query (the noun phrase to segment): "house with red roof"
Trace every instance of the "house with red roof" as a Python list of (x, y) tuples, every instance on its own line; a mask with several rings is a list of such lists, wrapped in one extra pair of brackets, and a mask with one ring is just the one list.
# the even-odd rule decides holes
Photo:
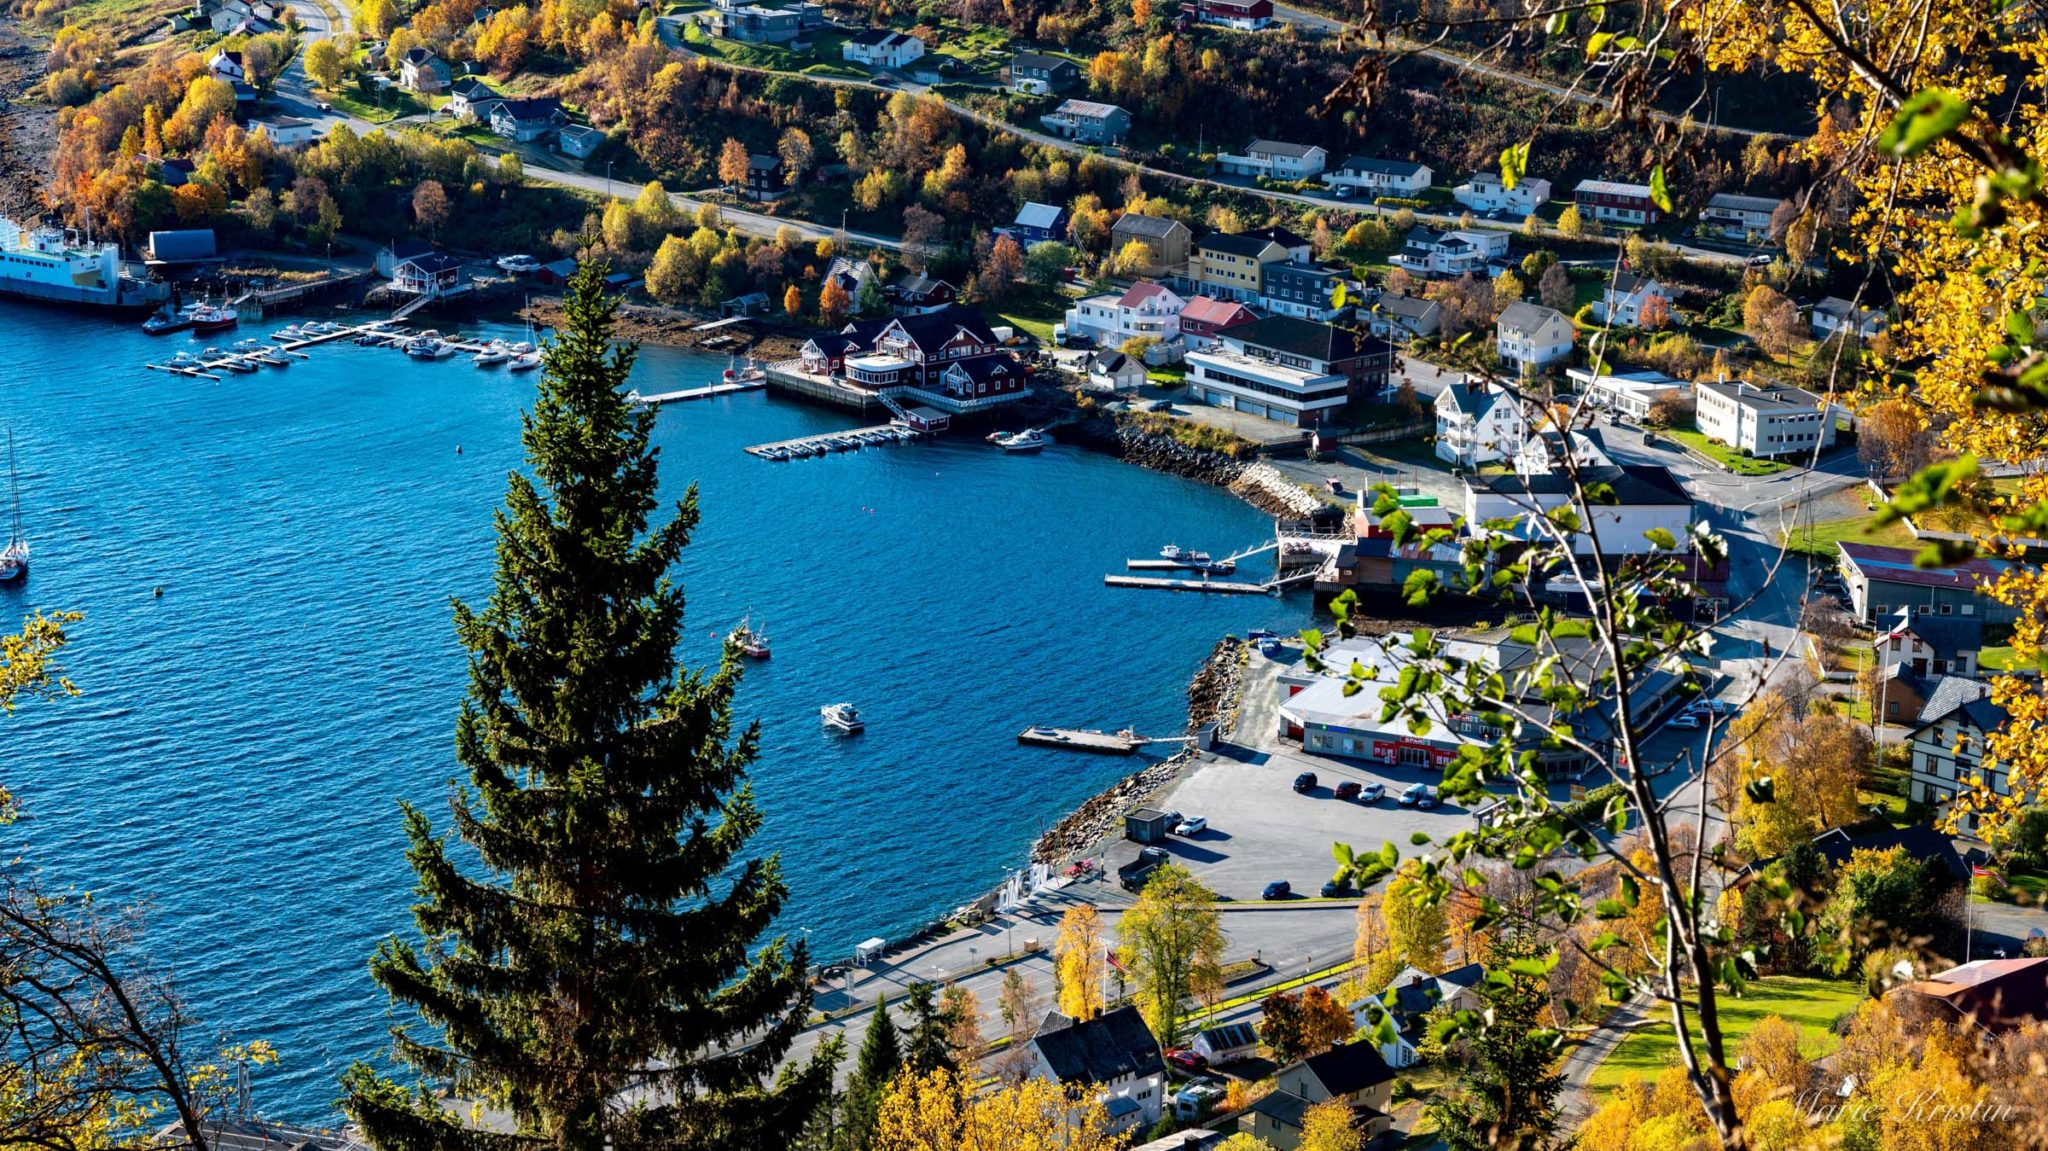
[(1258, 314), (1240, 302), (1199, 295), (1188, 300), (1179, 317), (1182, 338), (1190, 350), (1201, 350), (1211, 347), (1217, 340), (1220, 333), (1226, 329), (1258, 319)]
[(1873, 625), (1910, 606), (1913, 619), (1923, 615), (1973, 617), (1990, 624), (2012, 623), (2018, 610), (1986, 595), (1981, 590), (1997, 582), (2011, 565), (2003, 560), (1981, 557), (1958, 563), (1925, 568), (1918, 564), (1916, 550), (1844, 541), (1838, 543), (1839, 567), (1850, 596), (1852, 610), (1862, 620)]
[(1180, 318), (1187, 301), (1157, 283), (1142, 280), (1120, 294), (1110, 293), (1084, 298), (1066, 312), (1064, 328), (1067, 340), (1092, 342), (1099, 346), (1114, 348), (1133, 338), (1150, 337), (1166, 343), (1180, 335)]

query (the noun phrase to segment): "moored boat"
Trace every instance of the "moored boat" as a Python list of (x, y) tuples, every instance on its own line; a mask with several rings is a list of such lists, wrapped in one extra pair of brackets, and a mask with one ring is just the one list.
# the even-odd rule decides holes
[(493, 340), (472, 356), (472, 362), (479, 367), (505, 363), (512, 359), (512, 354), (502, 341)]
[(1022, 431), (1010, 434), (995, 433), (990, 441), (1006, 452), (1033, 452), (1041, 450), (1053, 441), (1042, 429), (1028, 428)]
[(191, 312), (191, 329), (196, 333), (210, 333), (234, 328), (238, 322), (238, 311), (232, 307), (208, 305), (202, 305)]
[(532, 370), (541, 366), (541, 357), (539, 352), (532, 351), (526, 353), (515, 355), (508, 364), (508, 370), (515, 372)]
[(771, 650), (765, 629), (753, 629), (749, 619), (744, 619), (729, 635), (729, 640), (739, 648), (743, 654), (753, 659), (767, 659), (771, 657)]
[(9, 541), (4, 549), (0, 549), (0, 583), (10, 583), (26, 578), (29, 564), (29, 546), (22, 527), (17, 473), (12, 432), (10, 427), (7, 439), (11, 514)]
[(189, 311), (177, 311), (168, 302), (164, 307), (149, 317), (142, 325), (142, 331), (148, 335), (163, 335), (190, 330), (194, 325)]

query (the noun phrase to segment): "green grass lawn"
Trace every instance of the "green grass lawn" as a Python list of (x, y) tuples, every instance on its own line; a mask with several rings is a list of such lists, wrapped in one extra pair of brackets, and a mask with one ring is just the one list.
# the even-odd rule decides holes
[(1896, 521), (1874, 531), (1866, 532), (1870, 519), (1870, 515), (1856, 515), (1797, 527), (1789, 533), (1788, 551), (1832, 560), (1838, 556), (1837, 544), (1844, 541), (1902, 548), (1917, 549), (1921, 544), (1904, 525)]
[(1186, 382), (1187, 370), (1184, 364), (1168, 364), (1155, 367), (1149, 367), (1147, 371), (1147, 380), (1152, 383), (1177, 385)]
[(1774, 460), (1744, 457), (1737, 452), (1711, 440), (1695, 429), (1671, 429), (1668, 434), (1674, 439), (1706, 456), (1734, 474), (1744, 476), (1765, 476), (1788, 470), (1791, 465)]
[[(1840, 1042), (1827, 1029), (1837, 1016), (1855, 1009), (1866, 993), (1858, 984), (1802, 977), (1777, 976), (1749, 985), (1747, 996), (1737, 999), (1723, 993), (1717, 1000), (1724, 1037), (1731, 1060), (1739, 1055), (1741, 1042), (1763, 1017), (1777, 1015), (1798, 1027), (1810, 1059), (1830, 1054)], [(1668, 1023), (1668, 1012), (1658, 1010), (1661, 1025), (1647, 1026), (1624, 1039), (1590, 1077), (1589, 1087), (1596, 1092), (1609, 1091), (1623, 1083), (1639, 1079), (1654, 1079), (1677, 1056), (1675, 1041)]]
[(1446, 472), (1450, 471), (1450, 465), (1436, 455), (1434, 444), (1415, 439), (1354, 446), (1350, 449), (1364, 455), (1381, 459), (1401, 467)]
[(1015, 327), (1018, 332), (1030, 334), (1043, 343), (1051, 343), (1053, 326), (1063, 320), (1069, 300), (1056, 294), (1040, 294), (1005, 303), (994, 309), (998, 321)]
[(358, 88), (347, 86), (342, 91), (324, 95), (335, 108), (355, 118), (379, 124), (387, 123), (397, 118), (431, 111), (431, 106), (413, 94), (394, 87), (383, 91), (377, 100), (365, 99)]

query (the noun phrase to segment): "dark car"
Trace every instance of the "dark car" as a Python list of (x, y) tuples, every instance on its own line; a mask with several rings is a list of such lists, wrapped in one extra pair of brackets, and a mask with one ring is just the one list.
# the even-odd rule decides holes
[(1353, 894), (1353, 889), (1350, 883), (1333, 880), (1324, 883), (1321, 888), (1320, 893), (1323, 898), (1334, 898), (1347, 896)]
[(1362, 791), (1362, 785), (1355, 781), (1346, 781), (1336, 786), (1335, 793), (1335, 799), (1349, 801), (1357, 801)]
[(1291, 896), (1291, 884), (1285, 880), (1269, 883), (1263, 890), (1261, 899), (1270, 900), (1278, 900), (1285, 899)]
[(1318, 783), (1317, 776), (1312, 772), (1302, 772), (1295, 777), (1292, 787), (1295, 792), (1305, 794), (1315, 789)]
[(1165, 1060), (1175, 1067), (1185, 1071), (1194, 1072), (1207, 1068), (1207, 1059), (1197, 1053), (1183, 1049), (1175, 1049), (1165, 1052)]

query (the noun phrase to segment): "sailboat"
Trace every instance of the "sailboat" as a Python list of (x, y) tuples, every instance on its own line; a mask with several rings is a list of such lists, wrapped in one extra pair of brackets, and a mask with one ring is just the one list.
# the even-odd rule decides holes
[(4, 550), (0, 550), (0, 583), (14, 582), (26, 578), (29, 562), (29, 545), (23, 533), (20, 509), (18, 475), (16, 471), (12, 431), (8, 435), (8, 449), (11, 513), (11, 538)]

